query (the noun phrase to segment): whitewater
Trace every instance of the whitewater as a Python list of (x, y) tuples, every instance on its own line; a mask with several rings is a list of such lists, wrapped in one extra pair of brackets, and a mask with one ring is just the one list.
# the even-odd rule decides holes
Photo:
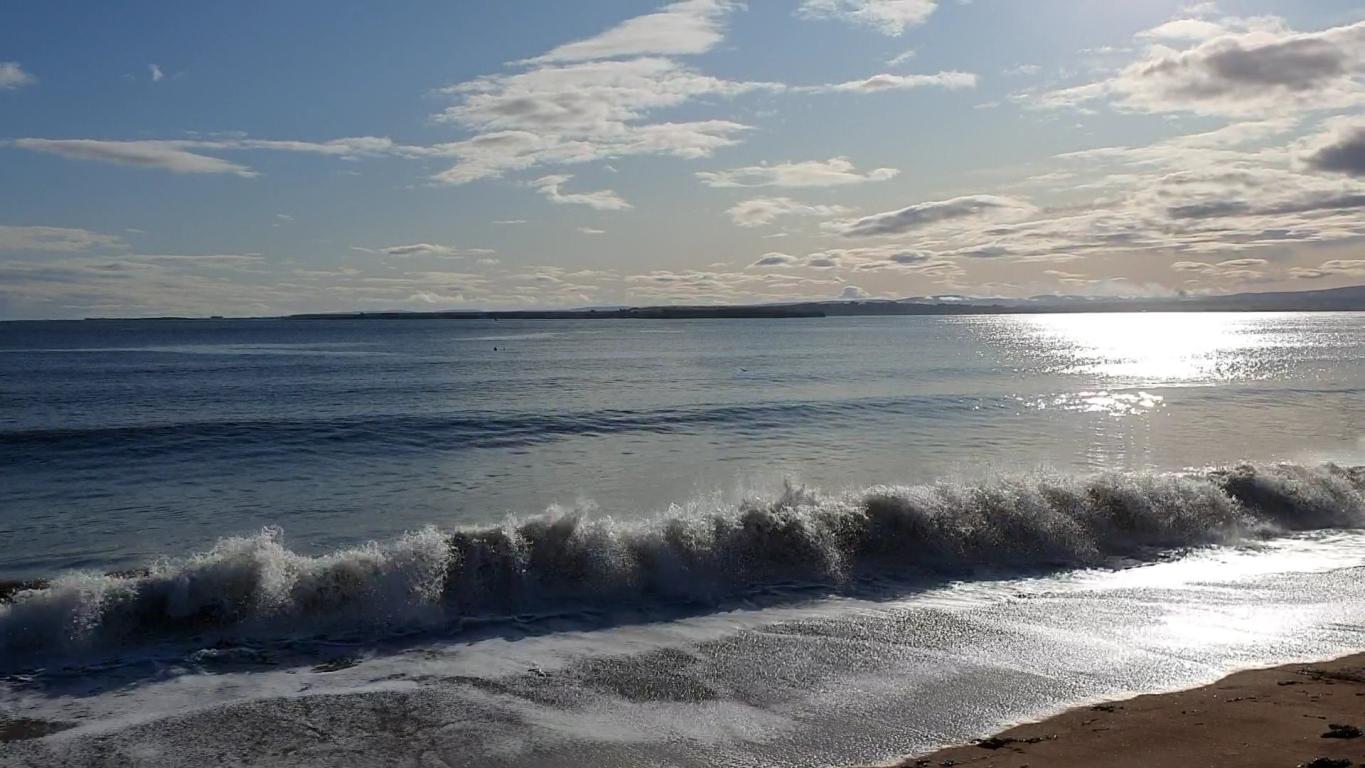
[(1301, 531), (1361, 528), (1365, 523), (1365, 468), (1246, 465), (1199, 475), (1110, 475), (1088, 478), (1045, 477), (1004, 479), (985, 485), (884, 486), (832, 497), (792, 488), (778, 498), (717, 510), (680, 510), (659, 520), (619, 522), (570, 512), (445, 533), (431, 526), (394, 540), (313, 557), (287, 550), (278, 529), (223, 540), (207, 553), (155, 564), (140, 574), (73, 573), (14, 593), (0, 608), (0, 669), (190, 636), (217, 635), (234, 643), (327, 633), (399, 633), (475, 619), (505, 619), (529, 613), (542, 616), (619, 608), (677, 607), (699, 611), (758, 592), (786, 589), (800, 592), (856, 590), (862, 581), (968, 578), (979, 572), (1039, 572), (1155, 559), (1187, 548), (1252, 542)]
[(1234, 669), (1360, 651), (1365, 640), (1365, 329), (1354, 314), (1282, 314), (1175, 316), (876, 318), (786, 321), (403, 323), (253, 321), (45, 323), (0, 328), (0, 571), (0, 765), (817, 765), (885, 761), (1082, 703), (1209, 682)]

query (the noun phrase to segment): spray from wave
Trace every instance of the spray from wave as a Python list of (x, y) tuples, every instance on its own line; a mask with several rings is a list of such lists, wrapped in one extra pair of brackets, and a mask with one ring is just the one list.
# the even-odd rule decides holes
[(1116, 558), (1149, 558), (1175, 549), (1261, 539), (1295, 531), (1365, 527), (1365, 467), (1241, 466), (1195, 474), (1111, 474), (1085, 478), (1046, 476), (1005, 478), (979, 484), (942, 483), (924, 486), (879, 486), (833, 497), (791, 487), (778, 497), (719, 509), (677, 508), (656, 521), (622, 522), (576, 514), (547, 515), (486, 528), (442, 532), (432, 527), (383, 543), (317, 556), (300, 555), (284, 547), (278, 529), (221, 541), (207, 553), (158, 563), (140, 575), (65, 574), (38, 588), (17, 591), (0, 609), (0, 656), (17, 663), (43, 655), (102, 650), (208, 633), (240, 638), (271, 638), (339, 632), (373, 635), (441, 626), (466, 618), (641, 604), (710, 605), (760, 589), (796, 584), (838, 588), (868, 574), (967, 576), (982, 569), (1055, 569), (1102, 565)]

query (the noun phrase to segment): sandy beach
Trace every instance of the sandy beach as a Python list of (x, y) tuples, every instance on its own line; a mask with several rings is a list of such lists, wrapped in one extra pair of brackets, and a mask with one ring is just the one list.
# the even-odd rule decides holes
[(1365, 653), (1325, 662), (1292, 665), (1235, 673), (1209, 686), (1178, 692), (1139, 696), (1131, 699), (1075, 709), (1037, 723), (1018, 726), (976, 742), (894, 762), (896, 768), (958, 766), (977, 768), (1165, 768), (1205, 766), (1245, 766), (1249, 768), (1346, 768), (1365, 764)]

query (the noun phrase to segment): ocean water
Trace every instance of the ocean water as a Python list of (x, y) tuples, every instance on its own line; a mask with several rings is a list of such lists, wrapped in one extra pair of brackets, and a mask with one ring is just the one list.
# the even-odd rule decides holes
[(44, 738), (0, 742), (4, 764), (554, 765), (837, 764), (892, 758), (1095, 698), (1194, 684), (1238, 667), (1365, 649), (1365, 329), (1362, 315), (1346, 313), (1212, 313), (650, 321), (104, 321), (0, 324), (0, 579), (31, 581), (0, 604), (0, 727), (56, 730)]

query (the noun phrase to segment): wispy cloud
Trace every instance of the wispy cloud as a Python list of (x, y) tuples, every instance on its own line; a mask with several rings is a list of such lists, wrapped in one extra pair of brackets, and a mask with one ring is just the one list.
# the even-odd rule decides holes
[(916, 51), (913, 49), (908, 49), (886, 61), (886, 65), (890, 67), (896, 67), (908, 62), (916, 56)]
[(781, 187), (791, 188), (840, 186), (890, 180), (899, 174), (898, 168), (878, 168), (861, 173), (847, 157), (837, 157), (823, 161), (816, 160), (741, 167), (727, 170), (696, 172), (696, 176), (705, 185), (718, 188)]
[(882, 73), (864, 79), (819, 86), (804, 86), (797, 90), (819, 93), (873, 93), (887, 91), (909, 90), (928, 87), (936, 87), (951, 90), (970, 89), (976, 87), (978, 79), (975, 74), (961, 71), (945, 71), (932, 74), (921, 74), (899, 75)]
[(797, 10), (798, 15), (813, 19), (833, 19), (870, 27), (886, 35), (899, 36), (909, 27), (923, 24), (936, 9), (936, 0), (804, 0)]
[(548, 175), (533, 181), (529, 184), (552, 202), (559, 204), (568, 204), (585, 205), (598, 210), (618, 211), (630, 209), (632, 206), (612, 190), (607, 189), (588, 192), (564, 192), (561, 187), (573, 178), (569, 175)]
[(1019, 216), (1032, 211), (1033, 207), (1027, 203), (1016, 199), (992, 195), (973, 195), (938, 201), (920, 203), (896, 210), (872, 215), (835, 225), (834, 230), (847, 237), (861, 237), (895, 235), (932, 225), (966, 217), (976, 217), (994, 215)]
[(206, 140), (113, 140), (24, 138), (12, 140), (12, 145), (22, 149), (56, 155), (72, 159), (95, 161), (189, 174), (231, 174), (247, 178), (260, 175), (252, 168), (205, 153), (259, 150), (314, 154), (348, 159), (389, 154), (415, 156), (425, 152), (422, 148), (397, 146), (389, 139), (373, 137), (356, 137), (319, 142), (240, 139)]
[(803, 203), (788, 197), (773, 197), (771, 198), (756, 198), (742, 201), (729, 208), (726, 213), (736, 225), (743, 227), (757, 227), (771, 224), (784, 217), (828, 217), (848, 214), (850, 209), (839, 205), (820, 205)]
[(84, 229), (39, 226), (16, 226), (0, 225), (0, 252), (18, 252), (33, 251), (56, 252), (75, 252), (88, 250), (96, 247), (123, 248), (125, 244), (120, 236), (92, 232)]
[(0, 65), (0, 91), (17, 89), (35, 83), (36, 79), (32, 74), (24, 70), (18, 62), (10, 61), (2, 61)]
[(559, 46), (544, 54), (527, 61), (534, 64), (585, 61), (643, 55), (694, 55), (707, 52), (724, 39), (724, 19), (739, 4), (730, 0), (684, 0), (667, 6), (656, 12), (632, 18), (595, 36)]
[(441, 244), (419, 242), (407, 244), (393, 245), (374, 248), (355, 246), (352, 250), (394, 257), (428, 256), (447, 257), (458, 257), (495, 254), (494, 250), (482, 248), (475, 248), (463, 249)]
[(214, 157), (190, 151), (185, 145), (193, 146), (196, 142), (152, 141), (112, 141), (77, 139), (60, 140), (32, 138), (14, 140), (13, 145), (23, 149), (62, 156), (71, 159), (88, 160), (189, 174), (231, 174), (248, 178), (259, 175), (249, 167)]

